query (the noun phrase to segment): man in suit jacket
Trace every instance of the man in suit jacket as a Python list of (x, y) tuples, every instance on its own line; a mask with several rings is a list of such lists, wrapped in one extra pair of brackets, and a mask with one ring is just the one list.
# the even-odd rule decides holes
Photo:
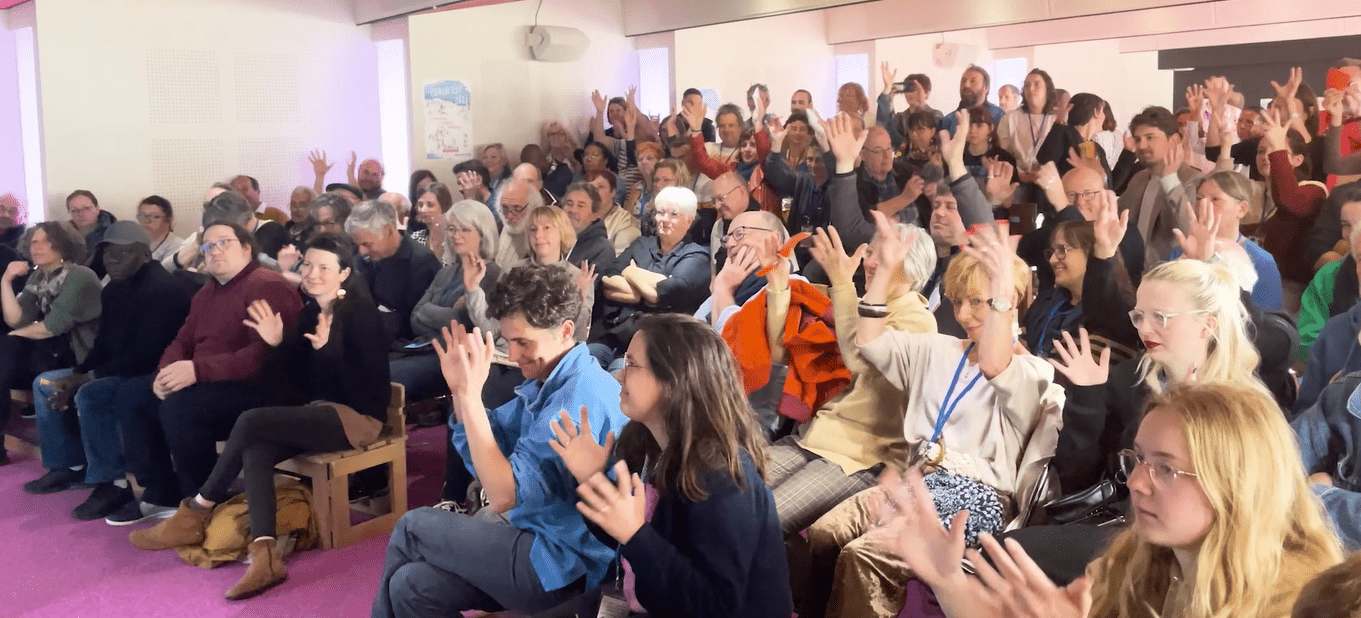
[(1163, 107), (1153, 106), (1145, 109), (1131, 120), (1130, 131), (1134, 141), (1137, 157), (1144, 168), (1133, 176), (1119, 198), (1119, 209), (1130, 212), (1130, 220), (1140, 232), (1145, 242), (1144, 272), (1164, 259), (1175, 244), (1174, 229), (1184, 227), (1182, 206), (1194, 196), (1194, 191), (1186, 185), (1200, 176), (1199, 172), (1187, 164), (1183, 141), (1180, 136), (1176, 116)]

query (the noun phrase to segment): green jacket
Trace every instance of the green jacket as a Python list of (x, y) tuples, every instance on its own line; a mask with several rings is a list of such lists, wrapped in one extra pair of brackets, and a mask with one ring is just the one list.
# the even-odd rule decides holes
[(94, 272), (85, 266), (74, 265), (46, 315), (40, 315), (37, 296), (23, 291), (17, 299), (23, 311), (22, 326), (41, 320), (54, 337), (69, 333), (69, 343), (78, 363), (83, 362), (92, 348), (97, 334), (101, 309), (101, 286)]

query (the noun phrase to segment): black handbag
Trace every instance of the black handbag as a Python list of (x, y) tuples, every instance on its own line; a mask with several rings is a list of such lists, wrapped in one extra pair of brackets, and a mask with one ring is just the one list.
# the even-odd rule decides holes
[(1046, 503), (1042, 507), (1051, 524), (1058, 525), (1082, 524), (1087, 525), (1119, 525), (1125, 523), (1125, 516), (1117, 506), (1123, 499), (1119, 486), (1111, 479), (1105, 479), (1084, 490), (1057, 498)]

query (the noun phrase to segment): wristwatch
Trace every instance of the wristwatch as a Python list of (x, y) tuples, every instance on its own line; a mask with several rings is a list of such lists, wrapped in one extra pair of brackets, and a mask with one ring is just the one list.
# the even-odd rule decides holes
[(1013, 306), (1010, 301), (993, 298), (988, 300), (988, 304), (991, 309), (998, 312), (1008, 312), (1012, 310)]

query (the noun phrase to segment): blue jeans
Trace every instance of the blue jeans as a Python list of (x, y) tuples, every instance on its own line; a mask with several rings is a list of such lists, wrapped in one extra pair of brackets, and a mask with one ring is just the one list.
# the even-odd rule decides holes
[[(154, 401), (154, 395), (149, 393), (143, 380), (111, 376), (90, 381), (83, 385), (75, 395), (75, 402), (79, 413), (81, 438), (88, 467), (86, 473), (86, 482), (90, 484), (106, 483), (126, 477), (126, 469), (123, 442), (120, 438), (120, 428), (129, 414), (138, 407)], [(142, 445), (134, 445), (133, 448), (147, 448)]]
[(72, 430), (63, 419), (63, 413), (55, 411), (51, 408), (50, 400), (56, 393), (55, 383), (73, 374), (73, 369), (68, 368), (49, 371), (39, 374), (33, 381), (32, 390), (43, 465), (49, 470), (64, 469), (86, 465), (84, 452), (79, 433)]

